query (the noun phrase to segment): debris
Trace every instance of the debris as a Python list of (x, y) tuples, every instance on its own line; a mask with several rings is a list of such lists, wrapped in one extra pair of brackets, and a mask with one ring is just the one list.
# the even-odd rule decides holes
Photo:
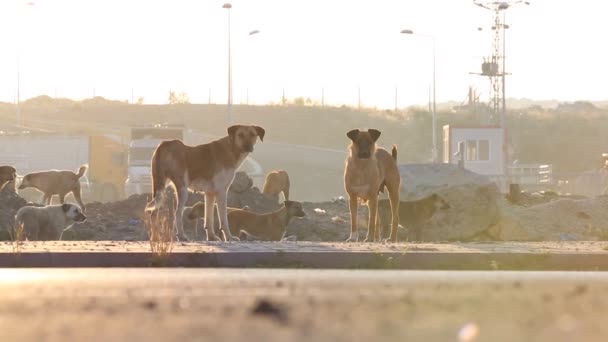
[(266, 299), (260, 299), (254, 306), (251, 312), (252, 315), (265, 316), (272, 319), (284, 324), (287, 323), (287, 314), (284, 308)]

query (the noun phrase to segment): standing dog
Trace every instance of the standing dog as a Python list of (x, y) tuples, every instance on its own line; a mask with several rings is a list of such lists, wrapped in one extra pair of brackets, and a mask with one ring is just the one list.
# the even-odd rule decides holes
[(365, 241), (371, 241), (376, 239), (376, 223), (378, 199), (379, 192), (384, 192), (384, 187), (388, 189), (392, 212), (392, 225), (389, 240), (393, 242), (397, 240), (397, 232), (399, 217), (399, 201), (400, 175), (396, 162), (397, 156), (397, 150), (394, 144), (391, 155), (385, 149), (377, 147), (376, 143), (381, 134), (379, 130), (371, 129), (364, 131), (355, 129), (348, 132), (347, 136), (352, 142), (349, 149), (350, 153), (346, 161), (344, 179), (345, 189), (349, 197), (349, 204), (351, 219), (351, 233), (346, 242), (358, 241), (357, 211), (359, 198), (368, 205), (369, 211), (368, 233)]
[(289, 177), (287, 172), (283, 170), (275, 170), (268, 173), (265, 179), (263, 190), (263, 194), (270, 196), (274, 198), (278, 198), (279, 193), (283, 192), (285, 200), (289, 200), (290, 182)]
[(234, 125), (227, 129), (228, 136), (208, 143), (196, 146), (189, 146), (178, 140), (163, 141), (154, 152), (152, 159), (153, 199), (148, 203), (146, 210), (151, 213), (160, 206), (161, 196), (167, 181), (171, 181), (176, 190), (177, 206), (174, 224), (177, 228), (178, 238), (187, 239), (183, 229), (183, 211), (187, 198), (189, 188), (195, 191), (202, 191), (205, 195), (205, 227), (213, 240), (219, 240), (213, 229), (214, 225), (213, 209), (217, 200), (220, 228), (224, 233), (228, 241), (232, 240), (227, 217), (227, 195), (228, 189), (234, 179), (235, 173), (249, 153), (253, 152), (254, 146), (258, 137), (262, 142), (266, 131), (262, 127), (251, 125)]
[[(418, 241), (422, 241), (422, 228), (427, 221), (432, 218), (435, 213), (441, 210), (445, 210), (450, 208), (449, 204), (439, 195), (434, 193), (421, 199), (410, 201), (401, 201), (399, 205), (399, 222), (404, 228), (408, 229), (408, 238), (413, 235), (413, 240)], [(389, 200), (383, 199), (378, 201), (378, 218), (381, 218), (380, 222), (384, 221), (384, 218), (388, 217), (389, 205)], [(379, 232), (382, 232), (384, 226), (380, 224)]]
[(261, 240), (278, 241), (282, 239), (285, 234), (287, 226), (293, 217), (305, 217), (301, 202), (286, 200), (280, 208), (274, 212), (263, 214), (259, 214), (240, 209), (233, 210), (228, 213), (228, 219), (232, 233), (237, 236), (241, 233), (256, 240)]
[(16, 178), (16, 170), (14, 167), (10, 166), (0, 166), (0, 190), (2, 190), (5, 185), (10, 182), (14, 181)]
[(71, 171), (63, 171), (53, 170), (30, 173), (24, 176), (19, 188), (21, 190), (32, 187), (43, 193), (42, 204), (50, 205), (53, 195), (58, 195), (61, 204), (65, 203), (65, 196), (71, 192), (82, 209), (83, 213), (86, 210), (81, 198), (80, 178), (84, 176), (87, 170), (87, 165), (82, 165), (79, 169), (77, 174)]
[(25, 236), (28, 240), (59, 240), (63, 232), (76, 222), (83, 222), (87, 219), (78, 205), (72, 204), (63, 204), (61, 205), (51, 205), (43, 207), (35, 207), (29, 206), (23, 207), (16, 213), (15, 220), (16, 227), (23, 225)]

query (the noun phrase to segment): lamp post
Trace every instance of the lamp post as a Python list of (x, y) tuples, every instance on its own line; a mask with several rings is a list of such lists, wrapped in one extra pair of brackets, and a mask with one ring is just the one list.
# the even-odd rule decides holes
[(225, 3), (221, 8), (227, 9), (228, 17), (228, 83), (227, 106), (227, 114), (228, 126), (232, 125), (232, 77), (231, 54), (231, 31), (230, 10), (233, 6), (229, 3)]
[(433, 57), (432, 76), (432, 91), (433, 95), (432, 100), (432, 163), (437, 163), (437, 150), (436, 127), (436, 67), (436, 44), (435, 37), (431, 35), (419, 34), (409, 29), (404, 29), (399, 32), (402, 34), (415, 35), (432, 39), (432, 53)]

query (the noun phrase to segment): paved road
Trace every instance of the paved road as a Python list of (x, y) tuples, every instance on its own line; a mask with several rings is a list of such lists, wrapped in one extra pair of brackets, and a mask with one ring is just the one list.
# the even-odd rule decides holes
[(554, 341), (605, 341), (608, 337), (608, 328), (605, 323), (608, 312), (608, 273), (499, 272), (343, 271), (236, 269), (17, 269), (0, 271), (0, 341), (257, 341), (403, 341), (407, 340), (442, 341)]

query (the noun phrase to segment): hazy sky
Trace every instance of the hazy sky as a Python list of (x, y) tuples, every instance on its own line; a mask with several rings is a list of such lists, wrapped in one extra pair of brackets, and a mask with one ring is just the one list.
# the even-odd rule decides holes
[[(435, 36), (437, 43), (437, 101), (465, 100), (468, 85), (477, 85), (484, 96), (488, 95), (488, 81), (468, 73), (480, 69), (481, 56), (490, 54), (491, 43), (489, 33), (478, 32), (476, 27), (491, 25), (491, 13), (473, 5), (471, 0), (301, 0), (236, 0), (232, 2), (232, 31), (234, 103), (245, 103), (248, 88), (251, 103), (279, 102), (283, 87), (288, 98), (302, 96), (320, 100), (323, 87), (327, 103), (356, 105), (358, 85), (364, 105), (392, 108), (394, 104), (394, 88), (399, 87), (399, 106), (426, 103), (431, 79), (431, 41), (423, 37), (399, 34), (405, 28)], [(227, 11), (222, 8), (223, 1), (209, 0), (33, 0), (34, 6), (22, 0), (1, 0), (0, 5), (0, 35), (3, 47), (0, 57), (0, 101), (15, 101), (17, 60), (21, 60), (21, 99), (43, 94), (80, 99), (95, 95), (130, 101), (132, 88), (136, 98), (144, 96), (145, 103), (166, 103), (169, 89), (187, 92), (193, 102), (207, 103), (210, 89), (212, 103), (225, 103), (227, 88)], [(608, 98), (603, 80), (608, 79), (608, 50), (605, 46), (608, 25), (605, 2), (597, 0), (531, 0), (531, 6), (519, 5), (509, 10), (507, 20), (511, 27), (507, 35), (508, 69), (514, 74), (508, 78), (507, 97), (568, 100), (585, 99), (596, 100)], [(258, 29), (258, 35), (249, 36), (247, 32)]]

